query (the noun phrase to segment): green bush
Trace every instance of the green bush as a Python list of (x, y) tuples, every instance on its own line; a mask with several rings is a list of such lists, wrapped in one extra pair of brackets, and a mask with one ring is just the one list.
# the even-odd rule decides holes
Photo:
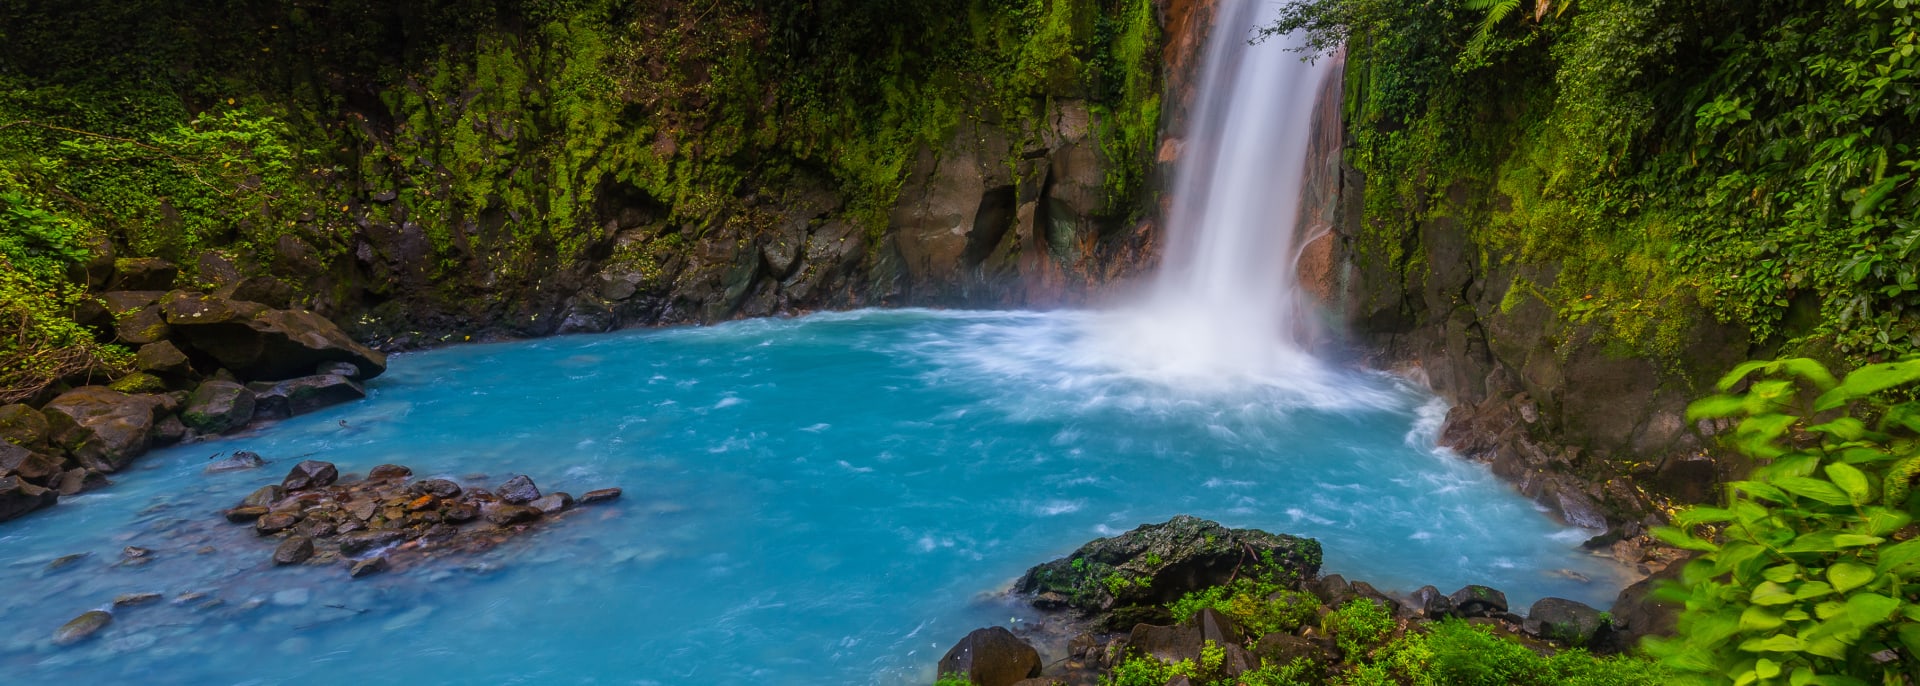
[(1350, 601), (1323, 617), (1321, 623), (1321, 628), (1334, 638), (1341, 649), (1350, 656), (1363, 655), (1384, 641), (1397, 628), (1397, 623), (1384, 605), (1368, 598), (1359, 598)]
[(1315, 619), (1321, 602), (1309, 593), (1289, 590), (1269, 579), (1240, 577), (1229, 584), (1190, 593), (1170, 605), (1169, 609), (1177, 621), (1186, 622), (1202, 610), (1211, 608), (1235, 620), (1254, 637), (1276, 632), (1292, 632)]
[(1744, 363), (1719, 381), (1723, 393), (1697, 401), (1688, 409), (1691, 419), (1740, 419), (1729, 440), (1733, 448), (1758, 461), (1748, 478), (1730, 484), (1722, 507), (1692, 507), (1675, 515), (1673, 526), (1655, 532), (1668, 542), (1703, 553), (1684, 568), (1680, 592), (1686, 602), (1676, 638), (1648, 641), (1648, 649), (1689, 683), (1905, 683), (1908, 667), (1920, 654), (1920, 604), (1914, 603), (1913, 579), (1920, 574), (1920, 540), (1910, 540), (1914, 505), (1912, 478), (1920, 471), (1920, 403), (1913, 400), (1911, 384), (1920, 378), (1920, 358), (1865, 366), (1839, 380), (1813, 359)]

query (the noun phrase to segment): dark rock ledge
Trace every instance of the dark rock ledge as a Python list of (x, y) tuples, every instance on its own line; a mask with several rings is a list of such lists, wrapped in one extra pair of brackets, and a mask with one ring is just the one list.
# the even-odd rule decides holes
[(1401, 630), (1455, 617), (1516, 639), (1541, 652), (1580, 646), (1600, 654), (1621, 651), (1644, 635), (1669, 633), (1678, 608), (1650, 598), (1653, 578), (1623, 589), (1609, 613), (1563, 598), (1542, 598), (1521, 614), (1510, 607), (1504, 592), (1473, 584), (1447, 594), (1430, 585), (1404, 595), (1387, 594), (1367, 583), (1319, 573), (1321, 547), (1315, 540), (1251, 529), (1234, 529), (1182, 514), (1163, 524), (1147, 524), (1118, 536), (1094, 540), (1067, 557), (1033, 567), (1013, 586), (1012, 596), (1046, 612), (1041, 621), (1022, 624), (1015, 630), (999, 627), (977, 629), (958, 641), (938, 664), (937, 674), (959, 676), (981, 686), (1098, 686), (1111, 670), (1133, 655), (1150, 655), (1169, 662), (1198, 658), (1208, 641), (1223, 649), (1222, 665), (1229, 677), (1257, 668), (1264, 661), (1285, 664), (1300, 656), (1322, 665), (1340, 662), (1340, 647), (1310, 622), (1295, 631), (1258, 635), (1213, 609), (1202, 610), (1178, 624), (1164, 605), (1192, 592), (1223, 585), (1265, 566), (1285, 582), (1285, 591), (1304, 593), (1320, 603), (1318, 615), (1355, 600), (1375, 601), (1393, 615)]
[(239, 431), (258, 421), (282, 419), (365, 397), (364, 382), (386, 371), (386, 356), (351, 339), (334, 323), (310, 311), (273, 308), (250, 300), (246, 289), (223, 288), (213, 293), (184, 290), (130, 290), (136, 285), (170, 286), (174, 267), (161, 260), (120, 260), (121, 288), (100, 294), (101, 310), (81, 317), (136, 353), (133, 371), (105, 385), (59, 386), (28, 402), (0, 406), (0, 523), (58, 503), (58, 499), (109, 484), (111, 476), (151, 449)]

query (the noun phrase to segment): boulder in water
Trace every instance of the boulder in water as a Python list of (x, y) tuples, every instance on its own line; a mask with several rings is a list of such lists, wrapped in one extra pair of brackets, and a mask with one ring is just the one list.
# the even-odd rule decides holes
[(524, 504), (529, 503), (541, 497), (541, 493), (530, 478), (524, 475), (518, 475), (508, 480), (497, 489), (496, 494), (502, 501), (515, 504)]
[(296, 465), (285, 478), (281, 485), (284, 490), (291, 491), (314, 488), (322, 488), (332, 485), (338, 478), (337, 468), (331, 463), (321, 461), (307, 460)]
[(112, 620), (112, 614), (103, 610), (93, 610), (82, 614), (57, 629), (53, 636), (53, 643), (61, 647), (81, 642), (95, 635), (107, 626)]
[(568, 494), (564, 492), (556, 492), (536, 499), (527, 504), (547, 515), (557, 514), (573, 507), (575, 503), (574, 499)]
[(225, 433), (245, 426), (254, 416), (256, 398), (245, 386), (229, 381), (211, 380), (200, 384), (189, 399), (181, 418), (190, 427), (206, 433)]
[(312, 539), (304, 536), (293, 536), (284, 540), (276, 549), (272, 557), (274, 564), (283, 566), (303, 563), (312, 557), (314, 553), (314, 545)]
[(210, 464), (202, 471), (211, 474), (255, 469), (265, 465), (265, 460), (255, 452), (244, 451), (236, 451), (228, 458)]
[(1022, 680), (1040, 676), (1042, 665), (1038, 651), (1003, 627), (991, 627), (972, 631), (948, 651), (939, 662), (938, 670), (939, 674), (958, 674), (967, 677), (970, 683), (982, 686), (1010, 686)]
[(248, 379), (280, 380), (311, 374), (320, 364), (346, 361), (359, 369), (359, 379), (370, 379), (385, 371), (385, 356), (352, 340), (332, 322), (312, 312), (272, 309), (257, 303), (205, 294), (176, 291), (162, 298), (160, 308), (164, 311), (166, 323), (179, 330), (193, 346), (215, 359), (221, 365)]
[(256, 392), (257, 413), (261, 418), (282, 419), (309, 413), (331, 406), (366, 398), (365, 388), (345, 375), (316, 375), (281, 381)]
[(622, 494), (622, 489), (618, 488), (607, 488), (605, 489), (598, 489), (586, 492), (579, 499), (579, 504), (594, 504), (616, 500), (620, 498)]

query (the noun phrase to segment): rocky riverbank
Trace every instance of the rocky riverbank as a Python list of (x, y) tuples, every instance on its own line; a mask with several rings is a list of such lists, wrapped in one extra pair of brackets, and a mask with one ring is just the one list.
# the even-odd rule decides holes
[[(0, 523), (58, 503), (58, 498), (109, 485), (112, 477), (150, 449), (240, 431), (258, 421), (283, 419), (365, 397), (363, 382), (385, 372), (386, 356), (353, 340), (327, 318), (304, 310), (270, 308), (248, 298), (273, 295), (275, 281), (244, 278), (230, 270), (231, 278), (204, 284), (212, 289), (178, 289), (179, 269), (168, 261), (151, 258), (114, 260), (109, 253), (89, 263), (82, 278), (99, 291), (99, 309), (76, 314), (76, 320), (137, 351), (128, 370), (87, 370), (20, 403), (0, 406)], [(217, 264), (201, 266), (201, 274), (219, 271)]]
[[(1648, 580), (1625, 589), (1608, 612), (1563, 598), (1542, 598), (1520, 613), (1500, 590), (1472, 584), (1447, 594), (1429, 585), (1407, 594), (1388, 594), (1367, 583), (1320, 573), (1321, 548), (1317, 541), (1250, 529), (1229, 529), (1214, 522), (1183, 516), (1089, 543), (1064, 558), (1033, 567), (1010, 592), (1051, 616), (1013, 632), (1001, 627), (980, 628), (960, 640), (941, 658), (938, 674), (982, 686), (1095, 686), (1162, 666), (1179, 673), (1151, 680), (1169, 685), (1204, 683), (1204, 677), (1235, 679), (1257, 672), (1288, 675), (1302, 683), (1321, 683), (1343, 671), (1360, 667), (1393, 638), (1430, 632), (1444, 622), (1465, 622), (1470, 630), (1447, 624), (1446, 632), (1470, 631), (1544, 654), (1573, 649), (1608, 655), (1627, 649), (1641, 636), (1670, 631), (1674, 607), (1651, 600)], [(1371, 621), (1372, 642), (1353, 640), (1355, 618)]]

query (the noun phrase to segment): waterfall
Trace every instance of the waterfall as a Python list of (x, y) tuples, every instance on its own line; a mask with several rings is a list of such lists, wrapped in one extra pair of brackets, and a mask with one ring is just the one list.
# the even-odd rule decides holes
[(1304, 62), (1297, 34), (1250, 43), (1258, 28), (1275, 18), (1268, 0), (1220, 0), (1207, 46), (1193, 112), (1181, 142), (1165, 229), (1162, 262), (1140, 304), (1116, 320), (1111, 345), (1128, 347), (1131, 366), (1148, 365), (1150, 375), (1186, 380), (1235, 378), (1288, 379), (1317, 375), (1320, 367), (1307, 350), (1319, 324), (1313, 303), (1300, 286), (1296, 267), (1304, 241), (1302, 200), (1317, 104), (1335, 61)]

